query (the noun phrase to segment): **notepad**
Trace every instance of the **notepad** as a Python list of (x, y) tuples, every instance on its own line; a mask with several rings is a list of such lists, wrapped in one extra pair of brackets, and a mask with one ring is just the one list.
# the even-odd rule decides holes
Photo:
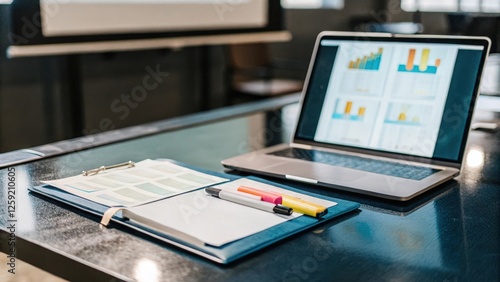
[[(149, 228), (178, 236), (183, 236), (185, 240), (197, 245), (204, 244), (219, 247), (231, 242), (244, 238), (292, 219), (302, 216), (299, 212), (289, 216), (272, 213), (211, 197), (202, 189), (160, 201), (123, 210), (123, 216)], [(214, 186), (224, 190), (236, 190), (240, 186), (248, 186), (266, 190), (270, 192), (283, 193), (309, 200), (327, 207), (332, 207), (337, 203), (285, 190), (278, 187), (245, 178)]]

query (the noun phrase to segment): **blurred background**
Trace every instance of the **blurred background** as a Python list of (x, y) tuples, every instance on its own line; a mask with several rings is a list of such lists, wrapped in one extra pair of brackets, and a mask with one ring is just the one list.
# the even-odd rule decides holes
[[(123, 52), (112, 51), (85, 53), (74, 55), (58, 54), (9, 58), (7, 52), (13, 41), (13, 32), (15, 25), (23, 22), (23, 16), (12, 9), (18, 0), (0, 0), (0, 153), (70, 138), (193, 113), (299, 91), (306, 72), (316, 36), (322, 30), (469, 35), (488, 35), (493, 41), (492, 53), (498, 52), (500, 5), (499, 0), (349, 0), (281, 0), (282, 10), (268, 14), (272, 18), (279, 18), (282, 29), (289, 31), (292, 36), (290, 40), (273, 40), (248, 46), (225, 43), (174, 48), (156, 48)], [(486, 95), (494, 96), (499, 94), (499, 59), (494, 53), (488, 61), (482, 93)], [(148, 81), (155, 86), (149, 88), (134, 100), (126, 99), (139, 86), (144, 86), (144, 77), (156, 72), (158, 84)], [(256, 84), (248, 84), (250, 75), (255, 75), (260, 82), (277, 78), (282, 79), (270, 88)], [(236, 8), (229, 5), (217, 7), (226, 11)], [(37, 6), (39, 2), (30, 0), (21, 2)], [(80, 127), (75, 128), (75, 114), (79, 118)]]

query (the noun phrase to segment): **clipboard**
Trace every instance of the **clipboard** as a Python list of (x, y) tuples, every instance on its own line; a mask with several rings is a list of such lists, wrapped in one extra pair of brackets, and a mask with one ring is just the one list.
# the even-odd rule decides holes
[[(109, 218), (111, 220), (110, 229), (115, 224), (137, 231), (164, 242), (218, 263), (223, 264), (227, 264), (239, 259), (298, 233), (312, 228), (347, 213), (357, 210), (360, 205), (356, 203), (309, 193), (287, 186), (257, 177), (249, 176), (248, 179), (271, 185), (306, 195), (313, 196), (317, 198), (336, 202), (337, 204), (328, 208), (328, 212), (320, 219), (307, 216), (300, 216), (254, 234), (218, 247), (207, 245), (199, 245), (193, 244), (181, 238), (160, 232), (121, 217), (119, 213)], [(102, 217), (110, 207), (85, 199), (49, 185), (42, 185), (29, 188), (30, 191), (44, 196), (97, 216)], [(198, 168), (185, 164), (170, 160), (171, 163), (206, 174), (227, 179), (233, 181), (243, 177), (210, 171)]]

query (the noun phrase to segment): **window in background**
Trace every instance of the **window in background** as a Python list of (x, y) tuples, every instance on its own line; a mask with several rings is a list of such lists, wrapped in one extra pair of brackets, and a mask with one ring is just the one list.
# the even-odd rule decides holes
[(342, 9), (344, 6), (344, 0), (281, 0), (282, 6), (285, 8), (297, 8), (316, 9), (325, 8)]
[(0, 0), (0, 5), (3, 4), (11, 4), (13, 0)]
[(500, 13), (500, 0), (443, 0), (439, 1), (433, 0), (401, 0), (401, 5), (403, 10), (408, 11), (426, 11), (459, 12), (470, 12), (493, 13)]

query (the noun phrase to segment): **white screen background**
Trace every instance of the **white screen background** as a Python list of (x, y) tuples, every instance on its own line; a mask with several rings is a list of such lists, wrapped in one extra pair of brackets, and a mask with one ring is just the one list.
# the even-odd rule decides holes
[(105, 34), (161, 32), (209, 30), (214, 29), (257, 28), (266, 26), (268, 21), (268, 0), (233, 0), (229, 1), (213, 0), (40, 0), (40, 6), (42, 18), (42, 27), (43, 35), (47, 37), (54, 36), (100, 35)]

